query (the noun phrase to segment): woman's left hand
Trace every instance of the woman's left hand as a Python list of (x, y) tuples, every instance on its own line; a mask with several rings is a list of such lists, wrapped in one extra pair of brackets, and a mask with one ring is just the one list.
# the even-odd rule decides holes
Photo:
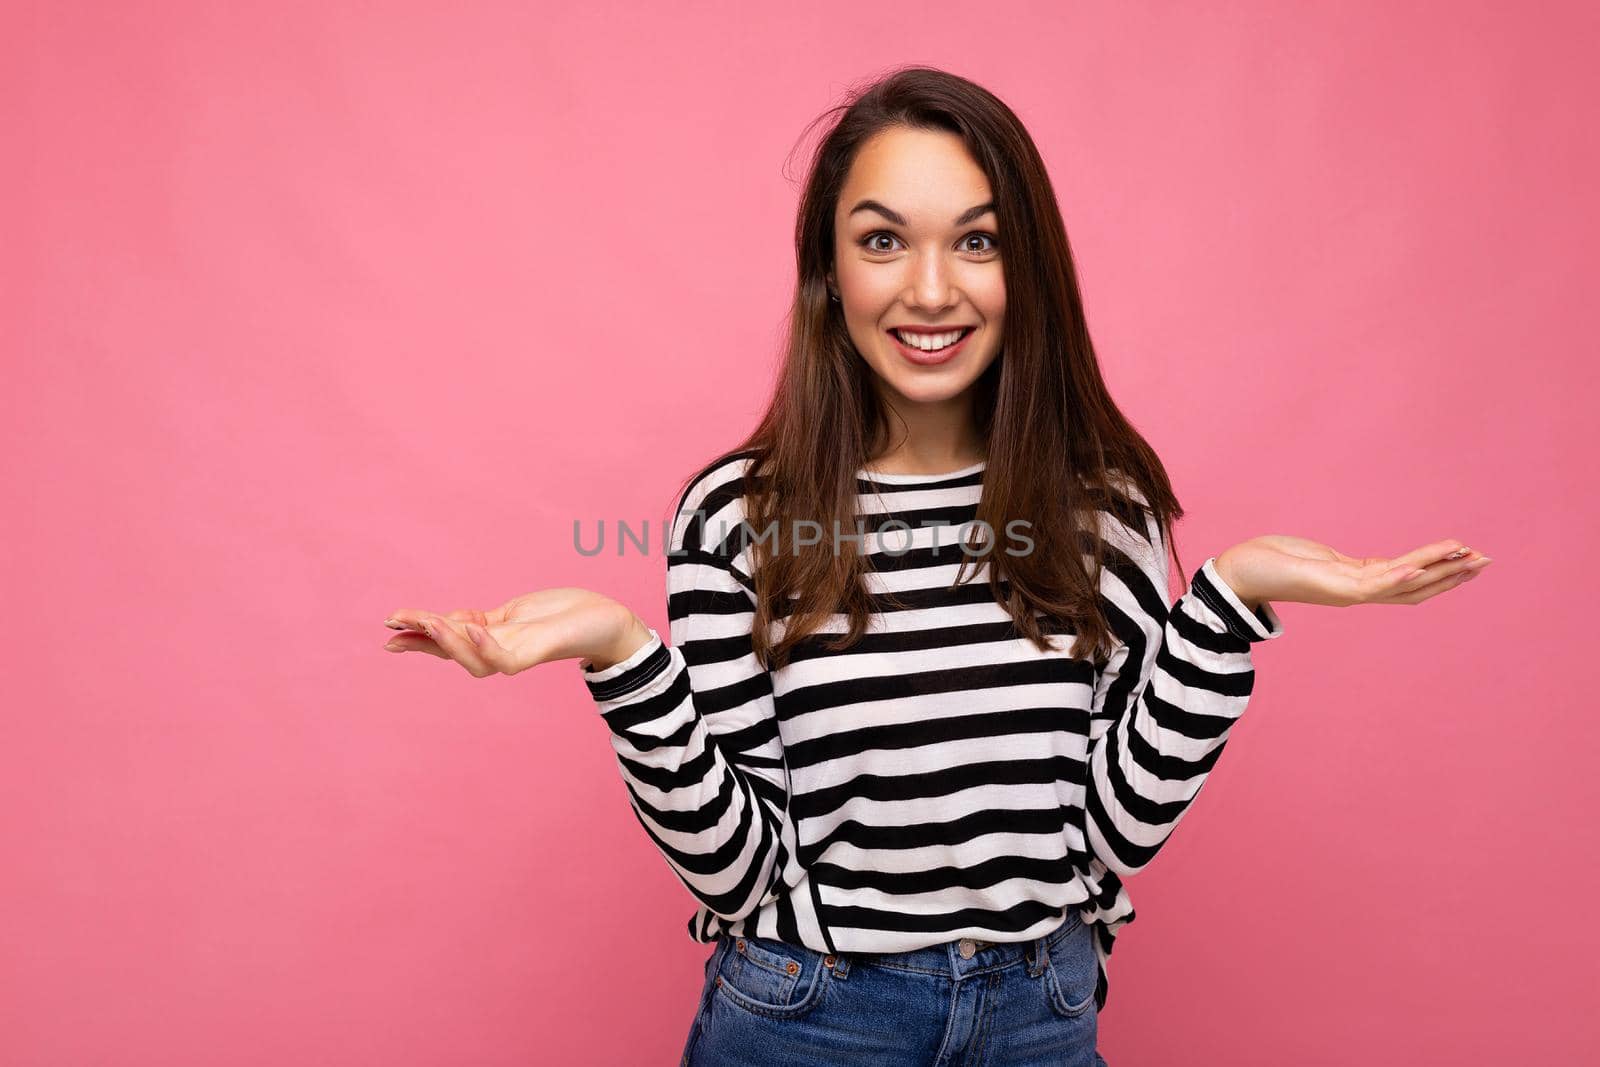
[(1451, 539), (1435, 542), (1394, 558), (1350, 557), (1315, 541), (1284, 535), (1266, 535), (1232, 546), (1217, 557), (1214, 566), (1233, 591), (1252, 611), (1264, 600), (1342, 606), (1365, 603), (1415, 604), (1454, 588), (1486, 567), (1492, 559)]

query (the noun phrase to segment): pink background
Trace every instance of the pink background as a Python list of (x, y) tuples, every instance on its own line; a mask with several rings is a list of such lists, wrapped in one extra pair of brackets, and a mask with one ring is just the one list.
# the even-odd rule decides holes
[(0, 1063), (34, 1065), (674, 1063), (696, 1005), (707, 950), (684, 931), (693, 903), (632, 818), (604, 731), (570, 661), (482, 681), (439, 659), (382, 652), (392, 608), (488, 606), (531, 588), (578, 584), (618, 597), (664, 628), (661, 558), (579, 556), (572, 523), (661, 518), (681, 478), (748, 429), (766, 398), (788, 295), (801, 128), (853, 82), (907, 61), (938, 64), (988, 85), (1021, 114), (1048, 160), (1079, 260), (1092, 328), (1116, 397), (1163, 455), (1189, 513), (1178, 542), (1189, 570), (1237, 539), (1282, 531), (1381, 556), (1455, 536), (1498, 560), (1481, 580), (1416, 608), (1279, 606), (1288, 634), (1259, 651), (1257, 693), (1203, 799), (1134, 891), (1138, 912), (1115, 951), (1100, 1047), (1112, 1065), (1575, 1062), (1600, 1050), (1593, 623), (1596, 224), (1592, 6), (1413, 4), (814, 4), (760, 12), (748, 5), (8, 4), (0, 47), (4, 143), (4, 651), (0, 765)]

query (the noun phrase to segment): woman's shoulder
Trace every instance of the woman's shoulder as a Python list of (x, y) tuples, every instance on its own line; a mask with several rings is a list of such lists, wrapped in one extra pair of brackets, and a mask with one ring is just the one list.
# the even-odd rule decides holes
[(749, 470), (758, 453), (753, 449), (739, 449), (721, 453), (696, 469), (678, 493), (670, 541), (675, 550), (681, 550), (688, 541), (706, 549), (720, 545), (719, 551), (731, 551), (731, 546), (737, 543), (737, 534), (746, 517), (745, 498), (750, 482)]
[(1153, 511), (1146, 496), (1135, 479), (1118, 469), (1107, 468), (1104, 487), (1089, 485), (1086, 481), (1082, 483), (1089, 492), (1101, 538), (1127, 551), (1138, 541), (1140, 551), (1154, 546), (1156, 533)]
[(1149, 508), (1149, 502), (1136, 479), (1129, 474), (1115, 467), (1108, 467), (1104, 472), (1104, 486), (1094, 484), (1088, 476), (1080, 473), (1077, 480), (1080, 487), (1090, 491), (1091, 497), (1098, 502), (1103, 501), (1120, 506), (1130, 501), (1144, 508)]
[(691, 474), (678, 496), (677, 511), (682, 512), (703, 508), (709, 503), (725, 503), (744, 494), (749, 485), (749, 469), (759, 453), (754, 449), (740, 449), (722, 453), (702, 465)]

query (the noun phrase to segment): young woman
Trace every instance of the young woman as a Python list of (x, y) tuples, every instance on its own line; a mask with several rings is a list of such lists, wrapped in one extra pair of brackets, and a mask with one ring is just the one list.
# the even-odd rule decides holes
[(1135, 915), (1123, 879), (1148, 865), (1197, 795), (1253, 689), (1252, 645), (1283, 633), (1271, 600), (1323, 605), (1416, 604), (1470, 579), (1489, 559), (1448, 538), (1391, 559), (1354, 558), (1298, 536), (1257, 536), (1205, 560), (1175, 602), (1168, 590), (1172, 522), (1183, 515), (1159, 459), (1108, 396), (1088, 333), (1064, 225), (1038, 151), (1015, 115), (988, 91), (944, 71), (903, 69), (858, 94), (819, 145), (800, 206), (793, 327), (778, 388), (764, 419), (745, 441), (698, 470), (678, 497), (666, 564), (671, 646), (627, 607), (581, 588), (542, 589), (488, 611), (395, 611), (393, 648), (451, 658), (476, 677), (574, 658), (607, 726), (637, 820), (697, 902), (688, 933), (714, 946), (682, 1061), (712, 1064), (1104, 1064), (1094, 1046), (1113, 937)]

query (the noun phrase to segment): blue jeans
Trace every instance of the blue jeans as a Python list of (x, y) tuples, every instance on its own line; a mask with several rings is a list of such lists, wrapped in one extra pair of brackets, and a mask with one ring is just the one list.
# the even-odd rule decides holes
[(681, 1059), (682, 1067), (859, 1065), (863, 1067), (1030, 1067), (1107, 1067), (1096, 1050), (1097, 1014), (1093, 998), (1097, 972), (1091, 931), (1073, 907), (1059, 928), (1033, 941), (996, 943), (963, 939), (908, 952), (825, 954), (780, 940), (722, 935), (705, 964), (706, 981)]

